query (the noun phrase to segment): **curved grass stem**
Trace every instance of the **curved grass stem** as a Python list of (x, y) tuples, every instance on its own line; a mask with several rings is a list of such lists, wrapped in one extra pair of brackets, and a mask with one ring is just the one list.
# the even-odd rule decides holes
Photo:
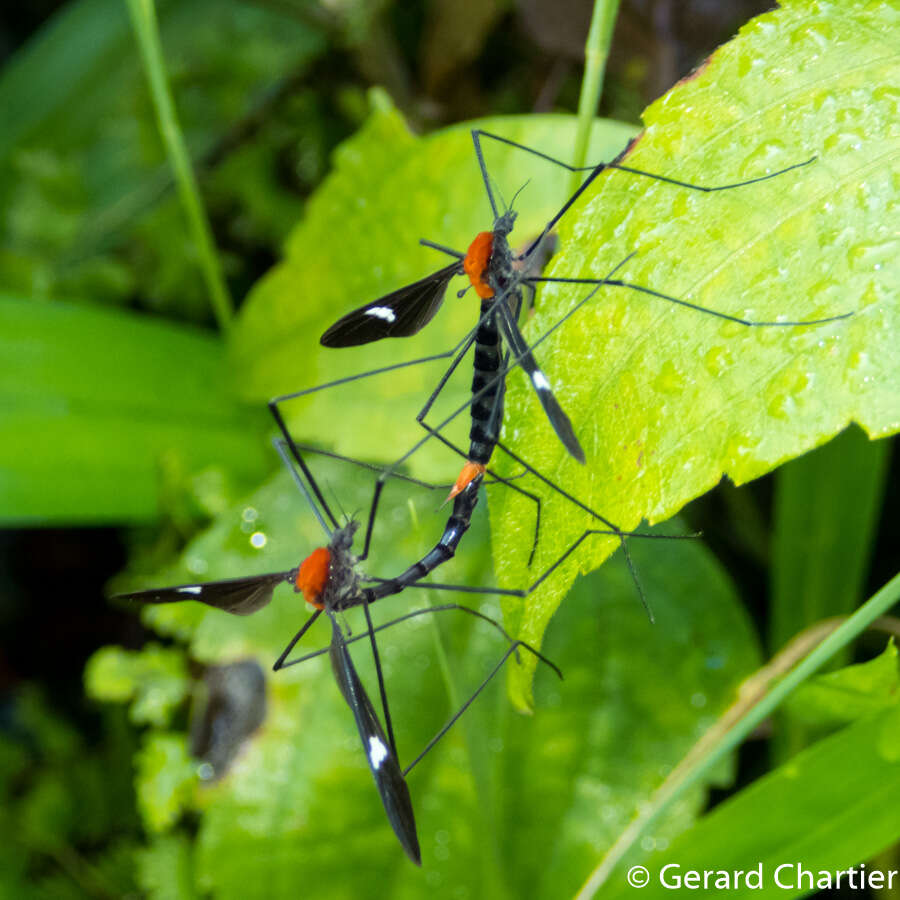
[(696, 784), (728, 753), (734, 749), (796, 689), (900, 600), (900, 574), (898, 574), (856, 611), (834, 628), (829, 623), (827, 635), (799, 659), (809, 644), (802, 636), (788, 646), (743, 684), (737, 700), (701, 738), (669, 775), (622, 833), (591, 873), (577, 895), (577, 900), (587, 900), (595, 895), (622, 859), (687, 790)]
[(220, 329), (225, 333), (229, 330), (233, 316), (233, 305), (222, 272), (211, 229), (200, 195), (170, 89), (160, 41), (158, 24), (153, 0), (128, 0), (128, 7), (149, 86), (161, 137), (164, 143), (191, 235), (197, 247), (201, 272), (209, 293), (212, 309)]

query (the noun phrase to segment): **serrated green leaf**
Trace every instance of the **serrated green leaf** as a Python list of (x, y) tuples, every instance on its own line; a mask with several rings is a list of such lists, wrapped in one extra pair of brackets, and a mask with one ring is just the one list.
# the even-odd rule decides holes
[[(742, 886), (728, 890), (729, 897), (792, 897), (810, 893), (811, 884), (798, 880), (796, 866), (826, 877), (868, 859), (900, 838), (900, 818), (896, 812), (900, 796), (900, 759), (897, 738), (900, 733), (900, 713), (895, 709), (866, 718), (805, 750), (795, 758), (721, 805), (673, 843), (671, 848), (644, 861), (651, 873), (651, 884), (642, 890), (641, 897), (670, 897), (673, 890), (660, 885), (658, 875), (663, 865), (678, 864), (680, 871), (712, 869), (744, 872), (762, 865), (761, 888)], [(634, 896), (624, 876), (608, 883), (603, 897)], [(777, 866), (786, 866), (779, 874), (781, 886), (774, 880)], [(820, 889), (829, 885), (814, 881)]]
[[(890, 223), (899, 207), (896, 162), (900, 148), (897, 118), (900, 54), (887, 36), (899, 27), (896, 3), (855, 5), (799, 0), (750, 22), (701, 69), (647, 109), (645, 131), (624, 162), (630, 166), (695, 183), (720, 184), (751, 178), (818, 156), (814, 163), (768, 182), (708, 195), (618, 171), (605, 173), (561, 225), (562, 251), (553, 259), (552, 276), (603, 277), (630, 252), (635, 254), (617, 276), (704, 306), (756, 320), (799, 320), (854, 312), (853, 318), (814, 328), (746, 328), (620, 288), (604, 288), (540, 348), (539, 353), (584, 446), (588, 462), (583, 468), (567, 458), (521, 374), (509, 383), (505, 434), (530, 462), (622, 528), (663, 520), (726, 476), (740, 484), (815, 446), (856, 420), (873, 437), (891, 434), (900, 426), (897, 235)], [(600, 565), (617, 542), (598, 538), (584, 542), (526, 604), (507, 604), (507, 619), (523, 638), (537, 642), (575, 575)], [(497, 573), (504, 584), (520, 585), (528, 546), (522, 498), (508, 492), (492, 508)], [(569, 504), (551, 496), (545, 511), (546, 532), (555, 536), (540, 546), (538, 571), (553, 562), (591, 523)], [(588, 292), (562, 286), (542, 293), (526, 334), (534, 341)], [(513, 695), (528, 700), (527, 674), (513, 687)]]
[(162, 463), (171, 454), (189, 470), (222, 464), (242, 478), (259, 477), (269, 458), (263, 435), (264, 413), (239, 407), (229, 392), (230, 376), (218, 341), (201, 332), (123, 313), (59, 303), (40, 304), (6, 295), (0, 297), (0, 506), (5, 523), (144, 521), (158, 516)]
[(809, 725), (832, 727), (852, 722), (861, 717), (895, 707), (900, 699), (900, 674), (897, 649), (892, 639), (883, 653), (869, 662), (849, 666), (839, 670), (821, 675), (801, 686), (787, 701), (785, 710), (792, 718)]
[(85, 669), (85, 688), (88, 695), (94, 699), (109, 702), (131, 701), (130, 718), (136, 724), (150, 724), (160, 727), (167, 724), (173, 709), (185, 699), (190, 688), (182, 654), (178, 651), (149, 644), (138, 653), (113, 647), (102, 648), (91, 657)]

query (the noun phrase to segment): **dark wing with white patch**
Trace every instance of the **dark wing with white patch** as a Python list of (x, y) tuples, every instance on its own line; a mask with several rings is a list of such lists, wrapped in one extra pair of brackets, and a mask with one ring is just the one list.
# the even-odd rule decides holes
[(417, 333), (432, 319), (441, 305), (447, 285), (452, 277), (463, 272), (462, 263), (456, 262), (420, 280), (382, 297), (345, 315), (327, 330), (320, 339), (321, 345), (329, 347), (341, 347), (356, 346), (389, 337), (406, 337)]
[(496, 305), (498, 319), (504, 338), (518, 363), (528, 375), (546, 414), (551, 424), (567, 451), (580, 463), (585, 463), (585, 454), (576, 436), (571, 422), (552, 392), (549, 381), (539, 367), (521, 332), (506, 302), (501, 302)]
[(404, 850), (412, 861), (421, 866), (421, 856), (410, 795), (398, 760), (359, 678), (340, 629), (332, 618), (333, 635), (330, 650), (332, 669), (342, 694), (353, 712), (365, 753), (389, 821)]
[(266, 606), (272, 598), (273, 590), (278, 584), (291, 580), (294, 572), (288, 571), (203, 583), (182, 585), (114, 595), (111, 599), (157, 604), (194, 600), (235, 615), (249, 615)]

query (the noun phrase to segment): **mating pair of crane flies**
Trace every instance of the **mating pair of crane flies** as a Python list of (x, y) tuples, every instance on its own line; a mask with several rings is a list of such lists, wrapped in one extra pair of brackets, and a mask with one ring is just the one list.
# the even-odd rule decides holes
[[(387, 817), (407, 855), (418, 864), (421, 859), (413, 811), (405, 776), (440, 739), (512, 654), (522, 646), (560, 674), (554, 665), (528, 644), (512, 638), (498, 623), (478, 611), (453, 603), (416, 611), (374, 628), (368, 606), (377, 600), (413, 587), (519, 596), (530, 594), (591, 534), (631, 537), (665, 538), (624, 532), (550, 481), (500, 443), (505, 375), (517, 364), (527, 373), (551, 424), (569, 454), (582, 463), (586, 458), (574, 429), (517, 325), (523, 289), (546, 281), (590, 285), (593, 289), (552, 328), (552, 332), (605, 285), (623, 287), (748, 326), (793, 326), (822, 324), (845, 316), (798, 322), (759, 322), (742, 319), (612, 277), (625, 260), (605, 279), (546, 278), (528, 273), (528, 262), (541, 242), (592, 181), (607, 169), (616, 169), (705, 193), (757, 183), (811, 163), (812, 159), (760, 177), (722, 186), (703, 186), (645, 172), (620, 164), (628, 148), (612, 162), (576, 168), (528, 147), (484, 131), (472, 131), (475, 150), (494, 217), (493, 231), (478, 234), (465, 254), (425, 241), (428, 245), (454, 256), (456, 261), (430, 275), (347, 314), (326, 331), (320, 341), (328, 347), (355, 346), (388, 337), (406, 337), (417, 333), (436, 315), (452, 277), (465, 274), (481, 301), (480, 319), (468, 337), (449, 353), (430, 358), (455, 358), (417, 418), (429, 433), (413, 449), (435, 436), (468, 460), (451, 493), (453, 509), (438, 543), (420, 559), (396, 577), (384, 579), (361, 576), (356, 567), (367, 559), (385, 473), (376, 481), (361, 555), (351, 551), (358, 522), (339, 524), (282, 418), (278, 404), (303, 394), (373, 374), (369, 373), (277, 398), (268, 405), (283, 436), (274, 444), (327, 534), (329, 545), (314, 550), (300, 565), (288, 571), (122, 594), (119, 598), (149, 603), (169, 603), (192, 599), (234, 615), (249, 615), (268, 605), (278, 584), (288, 583), (316, 608), (275, 662), (276, 671), (327, 651), (341, 695), (352, 711)], [(453, 556), (470, 522), (494, 447), (501, 446), (529, 472), (609, 527), (587, 530), (527, 588), (518, 590), (424, 583), (422, 579)], [(479, 687), (405, 770), (400, 766), (375, 635), (377, 631), (416, 615), (458, 609), (490, 622), (510, 643), (505, 655)], [(523, 253), (515, 255), (507, 242), (517, 216), (511, 206), (500, 214), (491, 189), (480, 141), (484, 136), (573, 171), (591, 173)], [(433, 428), (423, 421), (446, 380), (473, 343), (476, 351), (471, 400), (452, 415), (472, 407), (469, 452), (458, 449), (439, 433), (448, 420)], [(347, 644), (369, 637), (385, 720), (383, 728), (354, 666)], [(332, 637), (329, 648), (292, 660), (287, 657), (322, 611), (331, 619)], [(339, 622), (339, 613), (361, 605), (368, 625), (363, 634), (347, 639)], [(504, 479), (499, 479), (537, 501), (539, 522), (540, 499)], [(416, 360), (377, 371), (387, 371), (426, 360)]]
[[(426, 240), (421, 242), (456, 257), (456, 262), (344, 315), (321, 336), (321, 344), (331, 347), (355, 346), (389, 337), (409, 337), (423, 328), (437, 313), (452, 277), (465, 274), (481, 301), (480, 318), (468, 336), (450, 352), (429, 358), (455, 357), (416, 419), (429, 433), (383, 474), (376, 489), (375, 504), (385, 477), (432, 436), (468, 460), (453, 488), (452, 496), (477, 475), (484, 473), (497, 445), (538, 479), (617, 533), (642, 602), (649, 610), (624, 540), (625, 536), (614, 523), (582, 504), (500, 443), (499, 436), (503, 417), (504, 377), (513, 365), (523, 366), (551, 423), (568, 453), (582, 463), (586, 459), (570, 420), (555, 397), (551, 387), (519, 329), (517, 319), (523, 304), (522, 289), (544, 281), (590, 285), (592, 290), (573, 307), (534, 346), (545, 339), (605, 285), (624, 288), (747, 326), (809, 326), (834, 321), (845, 315), (805, 321), (753, 321), (708, 308), (613, 276), (634, 254), (625, 257), (604, 279), (546, 278), (529, 272), (529, 264), (544, 238), (594, 179), (607, 169), (617, 169), (684, 188), (705, 192), (728, 190), (761, 182), (812, 163), (815, 157), (766, 175), (720, 186), (699, 185), (634, 169), (621, 163), (631, 144), (613, 162), (577, 168), (533, 149), (488, 132), (472, 131), (475, 153), (494, 218), (493, 231), (478, 234), (464, 254)], [(481, 145), (482, 136), (522, 150), (574, 172), (590, 170), (590, 174), (522, 254), (514, 255), (507, 240), (517, 217), (511, 203), (501, 214), (494, 197)], [(435, 428), (423, 420), (457, 365), (473, 343), (475, 350), (471, 399)], [(471, 406), (470, 446), (467, 454), (443, 437), (439, 431), (466, 406)], [(269, 405), (282, 430), (287, 432), (276, 405), (293, 398), (406, 365), (401, 364), (277, 398)], [(536, 503), (535, 539), (529, 557), (529, 564), (536, 550), (540, 523), (540, 499), (517, 485), (490, 473)], [(500, 333), (508, 349), (503, 357)]]

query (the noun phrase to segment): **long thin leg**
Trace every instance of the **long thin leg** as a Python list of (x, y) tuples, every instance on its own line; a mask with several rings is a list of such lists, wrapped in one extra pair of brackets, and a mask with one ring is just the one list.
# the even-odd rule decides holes
[[(283, 462), (313, 510), (327, 535), (331, 538), (331, 531), (321, 515), (309, 490), (303, 480), (298, 474), (292, 462), (292, 457), (302, 459), (296, 445), (291, 440), (287, 441), (282, 438), (275, 437), (272, 442)], [(363, 551), (357, 558), (357, 562), (363, 562), (368, 556), (373, 528), (381, 493), (385, 484), (384, 480), (376, 479), (366, 527)], [(308, 476), (312, 485), (317, 487), (310, 473)], [(308, 469), (302, 461), (304, 472), (309, 473)], [(392, 477), (401, 477), (395, 473), (391, 473)], [(341, 458), (337, 454), (327, 454)], [(339, 527), (335, 520), (335, 528)], [(322, 493), (317, 490), (317, 494)]]
[(367, 625), (366, 632), (369, 636), (379, 689), (385, 720), (385, 724), (390, 744), (395, 756), (398, 757), (397, 750), (388, 703), (380, 656), (375, 638), (374, 628), (368, 603), (363, 603), (363, 608)]
[[(325, 520), (309, 489), (294, 467), (292, 455), (289, 454), (288, 444), (283, 438), (274, 437), (272, 443), (296, 484), (308, 502), (316, 517), (329, 539), (332, 534), (331, 529)], [(322, 494), (316, 483), (312, 478), (311, 474), (300, 456), (302, 466), (318, 496)], [(329, 509), (329, 514), (336, 528), (338, 526)], [(299, 451), (295, 456), (299, 457)]]
[[(526, 596), (534, 591), (576, 550), (578, 546), (590, 536), (597, 535), (610, 536), (610, 531), (603, 529), (586, 529), (580, 537), (575, 540), (564, 553), (542, 573), (525, 591)], [(696, 535), (661, 535), (645, 533), (639, 536), (649, 539), (668, 540), (690, 540), (695, 539)], [(653, 622), (653, 617), (645, 602), (644, 606)], [(634, 576), (634, 569), (627, 555), (629, 566)]]
[[(383, 469), (381, 465), (341, 454), (296, 441), (296, 445), (301, 451), (314, 454), (350, 464), (367, 470), (371, 472), (380, 474)], [(448, 483), (435, 483), (422, 480), (400, 472), (392, 472), (390, 477), (429, 490), (448, 490), (453, 486)]]
[(455, 356), (460, 347), (468, 345), (474, 337), (474, 331), (449, 351), (372, 370), (332, 381), (314, 387), (280, 395), (270, 400), (268, 407), (292, 455), (308, 480), (313, 491), (322, 509), (335, 528), (339, 527), (336, 519), (292, 438), (280, 411), (280, 405), (290, 400), (366, 378), (405, 368)]
[(426, 745), (425, 747), (403, 771), (404, 778), (418, 764), (455, 723), (475, 700), (502, 667), (510, 656), (521, 646), (521, 642), (516, 641), (508, 647), (501, 659), (494, 667), (481, 684), (450, 718), (445, 724)]
[(484, 184), (491, 208), (493, 219), (496, 220), (499, 216), (497, 205), (494, 198), (484, 157), (479, 138), (481, 133), (477, 130), (472, 130), (471, 134), (473, 141), (476, 156)]
[[(295, 444), (302, 452), (325, 457), (343, 462), (380, 474), (383, 470), (383, 465), (370, 462), (334, 452), (295, 440)], [(392, 472), (389, 477), (429, 490), (448, 491), (453, 485), (449, 483), (438, 483), (430, 482), (399, 472)], [(487, 470), (492, 477), (492, 481), (486, 481), (485, 484), (501, 483), (506, 484), (515, 479), (523, 477), (526, 473), (520, 473), (507, 477), (497, 475)], [(441, 435), (436, 435), (437, 439), (442, 440), (450, 449), (464, 457), (466, 453)]]
[[(374, 628), (368, 612), (368, 605), (365, 606), (368, 627), (366, 633), (343, 639), (345, 645), (370, 637), (376, 661), (376, 667), (385, 715), (386, 727), (393, 752), (397, 755), (375, 638), (375, 633), (422, 615), (454, 610), (464, 612), (490, 624), (505, 638), (510, 645), (500, 660), (470, 696), (431, 739), (420, 753), (403, 771), (404, 778), (443, 737), (482, 692), (513, 653), (517, 653), (521, 646), (554, 671), (559, 678), (563, 678), (561, 670), (550, 660), (527, 642), (512, 638), (499, 622), (479, 611), (457, 604), (443, 604), (413, 611)], [(324, 648), (285, 663), (283, 667), (299, 664), (329, 652), (329, 648)]]
[(477, 332), (477, 328), (471, 331), (463, 342), (457, 345), (459, 349), (447, 370), (443, 374), (426, 402), (415, 418), (420, 424), (430, 410), (437, 398), (456, 369), (462, 361), (475, 340)]
[[(287, 441), (276, 437), (272, 442), (285, 465), (309, 503), (326, 533), (330, 538), (331, 532), (315, 504), (312, 495), (292, 464), (291, 458), (285, 448), (289, 447), (294, 458), (300, 460), (303, 469), (313, 486), (317, 491), (317, 495), (321, 495), (311, 474), (303, 461), (296, 446), (289, 437)], [(357, 562), (363, 562), (368, 558), (373, 530), (380, 498), (386, 481), (380, 478), (375, 481), (372, 499), (366, 525), (364, 545), (361, 554), (356, 557)], [(339, 526), (335, 520), (335, 528)]]
[(560, 283), (620, 287), (639, 292), (684, 307), (745, 326), (754, 327), (792, 327), (820, 325), (847, 318), (853, 315), (853, 311), (819, 319), (792, 321), (766, 321), (748, 320), (709, 308), (639, 285), (617, 279), (601, 279), (550, 277), (535, 277), (528, 280), (534, 282)]
[[(277, 425), (283, 436), (284, 442), (288, 448), (292, 457), (300, 467), (323, 511), (335, 529), (339, 527), (338, 521), (331, 510), (324, 496), (291, 436), (281, 415), (278, 405), (279, 400), (275, 399), (268, 402), (268, 407)], [(322, 517), (315, 502), (311, 500), (311, 505), (316, 513), (321, 522)], [(296, 480), (300, 483), (292, 466), (290, 468)]]
[[(625, 560), (642, 605), (647, 612), (650, 622), (655, 620), (625, 539), (628, 535), (645, 538), (656, 537), (646, 534), (628, 534), (620, 529), (613, 523), (552, 482), (532, 466), (526, 463), (505, 445), (498, 441), (497, 446), (514, 460), (525, 467), (538, 478), (569, 500), (609, 527), (612, 532), (618, 536)], [(529, 590), (533, 590), (549, 575), (551, 571), (582, 542), (587, 535), (586, 532), (564, 555), (561, 559), (554, 563), (551, 569), (542, 574)], [(592, 533), (605, 533), (596, 530)]]
[[(353, 375), (310, 388), (277, 396), (268, 402), (268, 408), (283, 436), (283, 441), (306, 478), (315, 496), (334, 528), (338, 528), (339, 524), (292, 437), (281, 414), (279, 405), (289, 400), (372, 376), (453, 356), (462, 347), (466, 349), (474, 338), (474, 330), (450, 351)], [(359, 560), (367, 559), (377, 508), (385, 480), (396, 475), (395, 466), (388, 471), (384, 471), (376, 482), (367, 525), (363, 552)], [(311, 498), (292, 466), (288, 464), (289, 470), (308, 498), (313, 509), (326, 531), (331, 532), (323, 519), (319, 507)], [(276, 448), (287, 464), (285, 455), (276, 443)], [(441, 383), (446, 382), (447, 374)]]
[(465, 258), (466, 254), (444, 245), (425, 239), (420, 239), (420, 245), (436, 250), (457, 259), (462, 260)]
[(390, 365), (344, 377), (309, 388), (283, 394), (272, 399), (270, 403), (279, 404), (324, 390), (405, 368), (452, 357), (468, 339), (468, 336), (459, 342), (451, 350), (416, 359)]
[[(322, 610), (316, 610), (307, 620), (299, 631), (295, 635), (288, 644), (273, 666), (274, 671), (291, 666), (295, 662), (284, 662), (295, 645), (304, 635), (321, 614)], [(322, 652), (329, 652), (327, 649)]]
[[(508, 633), (499, 622), (479, 611), (459, 604), (451, 603), (427, 607), (410, 612), (375, 627), (372, 632), (377, 633), (403, 622), (423, 615), (454, 610), (467, 613), (488, 623), (498, 630), (507, 641), (511, 643), (517, 642)], [(559, 667), (529, 644), (520, 640), (521, 645), (549, 667), (562, 679), (563, 675)], [(299, 664), (328, 653), (330, 648), (326, 647), (312, 652), (284, 664), (283, 668)], [(346, 644), (350, 644), (368, 637), (367, 632), (344, 639)]]
[[(624, 166), (615, 161), (604, 162), (576, 167), (559, 159), (512, 140), (481, 129), (473, 130), (473, 136), (477, 134), (476, 143), (480, 137), (487, 137), (498, 142), (525, 152), (561, 167), (571, 172), (586, 172), (613, 168), (690, 189), (705, 192), (713, 192), (741, 187), (774, 178), (792, 170), (806, 166), (816, 160), (814, 156), (800, 163), (793, 164), (775, 172), (741, 181), (722, 185), (710, 186), (687, 182), (645, 171)], [(622, 158), (627, 148), (614, 159)]]
[(364, 543), (362, 552), (358, 559), (359, 562), (366, 560), (369, 554), (372, 535), (378, 506), (385, 483), (385, 481), (380, 478), (375, 481), (372, 500), (366, 526)]
[[(767, 180), (812, 163), (818, 157), (814, 156), (803, 162), (794, 164), (776, 172), (739, 182), (714, 186), (704, 186), (667, 177), (621, 165), (618, 161), (623, 158), (630, 148), (631, 143), (612, 161), (591, 166), (574, 167), (567, 163), (501, 136), (481, 130), (473, 130), (472, 135), (483, 177), (487, 186), (487, 175), (480, 143), (480, 137), (488, 137), (501, 143), (522, 150), (573, 172), (590, 171), (589, 175), (576, 191), (568, 199), (557, 213), (547, 224), (541, 233), (517, 259), (521, 260), (529, 257), (544, 238), (592, 182), (604, 171), (611, 168), (650, 178), (684, 188), (706, 192), (710, 192), (733, 189)], [(495, 219), (497, 215), (492, 195), (488, 186), (488, 191)]]

